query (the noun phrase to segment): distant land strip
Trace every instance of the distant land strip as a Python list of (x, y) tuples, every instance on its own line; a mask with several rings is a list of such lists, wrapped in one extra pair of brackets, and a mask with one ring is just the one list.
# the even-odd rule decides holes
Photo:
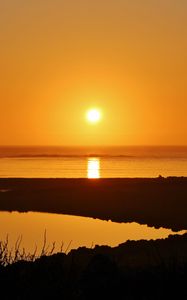
[(118, 178), (96, 179), (75, 179), (71, 178), (45, 179), (31, 178), (27, 179), (19, 178), (0, 178), (0, 211), (8, 211), (29, 212), (27, 211), (75, 215), (102, 219), (103, 220), (110, 220), (116, 222), (136, 222), (157, 228), (163, 227), (171, 229), (174, 231), (187, 230), (187, 177), (170, 177), (166, 178), (161, 177), (157, 178)]

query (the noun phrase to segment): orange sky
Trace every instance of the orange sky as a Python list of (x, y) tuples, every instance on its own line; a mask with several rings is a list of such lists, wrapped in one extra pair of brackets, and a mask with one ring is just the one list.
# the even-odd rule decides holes
[[(87, 145), (96, 144), (100, 145), (157, 144), (187, 144), (187, 6), (187, 0), (114, 0), (15, 0), (0, 1), (0, 144), (53, 145)], [(87, 123), (85, 119), (85, 112), (88, 108), (95, 106), (100, 107), (103, 113), (103, 121), (94, 126)]]

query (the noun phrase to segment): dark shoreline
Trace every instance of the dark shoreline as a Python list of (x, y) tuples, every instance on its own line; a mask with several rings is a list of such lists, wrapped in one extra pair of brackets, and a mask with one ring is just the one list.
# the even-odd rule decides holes
[(48, 256), (44, 255), (34, 261), (26, 261), (22, 260), (6, 266), (0, 266), (0, 282), (1, 294), (5, 295), (4, 299), (17, 299), (21, 300), (30, 299), (67, 299), (71, 300), (102, 299), (146, 300), (187, 299), (187, 288), (186, 284), (187, 274), (187, 234), (181, 235), (171, 235), (167, 239), (151, 240), (129, 241), (113, 248), (106, 246), (96, 246), (93, 250), (83, 247), (76, 250), (72, 250), (69, 254), (59, 253)]
[[(71, 300), (102, 299), (117, 299), (136, 300), (145, 299), (154, 300), (177, 299), (187, 299), (187, 289), (186, 285), (187, 273), (187, 233), (182, 235), (171, 235), (165, 239), (152, 240), (128, 241), (116, 247), (100, 246), (90, 249), (83, 247), (76, 250), (71, 250), (68, 254), (60, 253), (48, 256), (44, 255), (34, 261), (20, 260), (12, 264), (3, 265), (4, 261), (0, 258), (0, 283), (1, 293), (7, 299), (67, 299)], [(158, 178), (156, 179), (102, 179), (98, 180), (78, 179), (0, 179), (0, 210), (9, 211), (33, 211), (57, 213), (64, 213), (104, 219), (111, 219), (116, 222), (135, 221), (157, 227), (166, 227), (178, 230), (187, 228), (187, 178)]]
[(174, 231), (187, 230), (187, 177), (173, 177), (161, 178), (123, 178), (91, 180), (89, 179), (33, 179), (11, 178), (0, 178), (0, 189), (5, 191), (0, 193), (0, 211), (12, 211), (25, 212), (30, 211), (43, 212), (74, 215), (98, 218), (104, 220), (111, 220), (117, 222), (136, 222), (157, 228), (162, 227), (171, 229)]

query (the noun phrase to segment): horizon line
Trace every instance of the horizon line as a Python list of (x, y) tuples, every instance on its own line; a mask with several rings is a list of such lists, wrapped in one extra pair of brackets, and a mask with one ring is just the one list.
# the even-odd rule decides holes
[(187, 147), (187, 144), (135, 144), (117, 145), (110, 145), (112, 144), (106, 145), (70, 145), (50, 144), (45, 144), (41, 145), (37, 144), (0, 144), (0, 147), (57, 147), (72, 148), (81, 147), (79, 148), (90, 147), (101, 147), (99, 148), (106, 147), (118, 148), (123, 147)]

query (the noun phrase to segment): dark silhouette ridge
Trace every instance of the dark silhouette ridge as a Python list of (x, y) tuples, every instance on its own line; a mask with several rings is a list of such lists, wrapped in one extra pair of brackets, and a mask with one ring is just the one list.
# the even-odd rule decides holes
[(141, 224), (146, 224), (157, 228), (162, 227), (169, 228), (176, 231), (187, 229), (187, 178), (174, 178), (161, 178), (152, 179), (101, 179), (97, 180), (81, 179), (20, 179), (16, 178), (8, 179), (0, 179), (0, 190), (5, 191), (0, 193), (0, 210), (5, 211), (15, 211), (24, 212), (31, 211), (55, 213), (67, 214), (97, 218), (105, 220), (111, 220), (117, 222), (137, 222)]
[(97, 246), (93, 249), (81, 248), (72, 251), (68, 254), (60, 253), (47, 257), (43, 256), (34, 262), (21, 261), (5, 267), (0, 266), (0, 284), (1, 294), (5, 295), (4, 299), (103, 299), (114, 297), (112, 298), (116, 299), (154, 299), (164, 300), (169, 299), (187, 299), (187, 233), (181, 236), (173, 235), (166, 239), (153, 241), (130, 241), (113, 248), (106, 246)]

